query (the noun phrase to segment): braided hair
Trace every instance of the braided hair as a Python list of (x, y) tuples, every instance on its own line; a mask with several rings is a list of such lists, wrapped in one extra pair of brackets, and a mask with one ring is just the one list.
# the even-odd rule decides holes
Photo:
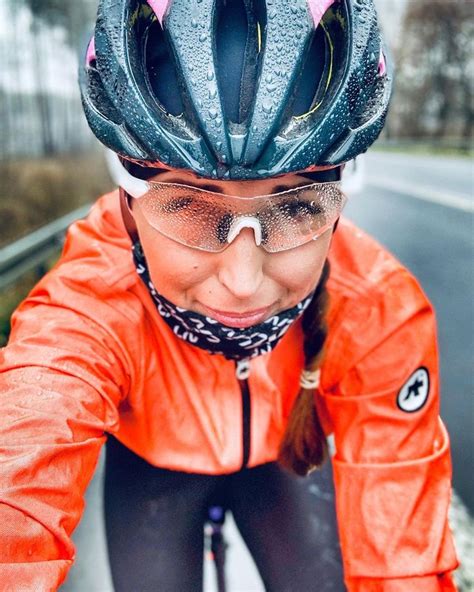
[[(322, 427), (314, 401), (314, 389), (301, 387), (292, 409), (284, 436), (280, 445), (278, 460), (281, 465), (297, 475), (304, 476), (322, 465), (327, 456), (327, 446), (326, 437)], [(312, 301), (303, 316), (302, 323), (304, 335), (304, 348), (305, 370), (312, 373), (320, 368), (324, 352), (324, 346), (327, 334), (326, 314), (329, 302), (329, 296), (326, 286), (330, 271), (329, 261), (326, 261), (321, 277)]]

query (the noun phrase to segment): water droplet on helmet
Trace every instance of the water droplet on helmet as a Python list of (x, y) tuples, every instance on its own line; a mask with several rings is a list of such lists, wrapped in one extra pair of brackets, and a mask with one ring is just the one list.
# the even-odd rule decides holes
[(218, 113), (217, 109), (213, 108), (209, 109), (209, 115), (211, 118), (212, 119), (216, 119), (218, 115)]
[(262, 102), (262, 108), (265, 113), (271, 113), (273, 106), (272, 102), (268, 99), (264, 99)]

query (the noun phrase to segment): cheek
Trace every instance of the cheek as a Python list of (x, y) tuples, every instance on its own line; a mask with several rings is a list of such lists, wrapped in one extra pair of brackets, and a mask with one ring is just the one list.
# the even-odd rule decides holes
[(277, 281), (290, 292), (295, 295), (297, 300), (304, 298), (317, 284), (321, 275), (324, 264), (328, 254), (332, 236), (332, 229), (314, 241), (310, 242), (295, 249), (275, 255), (275, 265), (271, 272), (275, 280)]
[(135, 215), (141, 243), (147, 262), (151, 278), (158, 292), (176, 304), (187, 308), (186, 293), (202, 283), (213, 274), (214, 267), (211, 263), (208, 254), (183, 246), (162, 235), (140, 219), (140, 215)]

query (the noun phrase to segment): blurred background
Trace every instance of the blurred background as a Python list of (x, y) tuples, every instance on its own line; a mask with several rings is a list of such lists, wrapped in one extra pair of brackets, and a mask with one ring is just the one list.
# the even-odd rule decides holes
[[(418, 278), (436, 308), (439, 326), (442, 388), (442, 414), (452, 436), (455, 497), (452, 518), (460, 551), (465, 558), (463, 570), (458, 574), (461, 590), (473, 590), (474, 438), (473, 378), (474, 290), (473, 194), (474, 66), (474, 2), (470, 0), (376, 0), (385, 34), (397, 65), (395, 96), (384, 133), (365, 160), (365, 188), (350, 201), (346, 214), (391, 250)], [(35, 282), (57, 259), (65, 227), (75, 218), (85, 215), (89, 204), (111, 187), (100, 148), (84, 122), (77, 85), (77, 56), (93, 27), (98, 0), (0, 0), (0, 347), (7, 343), (11, 313)], [(79, 560), (63, 590), (110, 591), (107, 575), (95, 585), (82, 579), (91, 571), (91, 556), (87, 562)], [(90, 510), (100, 512), (99, 484), (94, 481), (88, 494)], [(249, 574), (249, 583), (234, 589), (246, 592), (261, 590)], [(87, 515), (76, 534), (78, 541), (89, 524)]]

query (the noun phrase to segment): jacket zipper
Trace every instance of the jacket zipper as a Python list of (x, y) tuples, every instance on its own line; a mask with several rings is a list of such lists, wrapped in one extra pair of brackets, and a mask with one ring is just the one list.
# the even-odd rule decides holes
[(241, 469), (246, 468), (248, 464), (250, 455), (251, 435), (251, 404), (250, 391), (248, 382), (248, 378), (250, 371), (250, 365), (248, 360), (244, 360), (237, 362), (236, 373), (241, 392), (242, 410), (242, 462)]

